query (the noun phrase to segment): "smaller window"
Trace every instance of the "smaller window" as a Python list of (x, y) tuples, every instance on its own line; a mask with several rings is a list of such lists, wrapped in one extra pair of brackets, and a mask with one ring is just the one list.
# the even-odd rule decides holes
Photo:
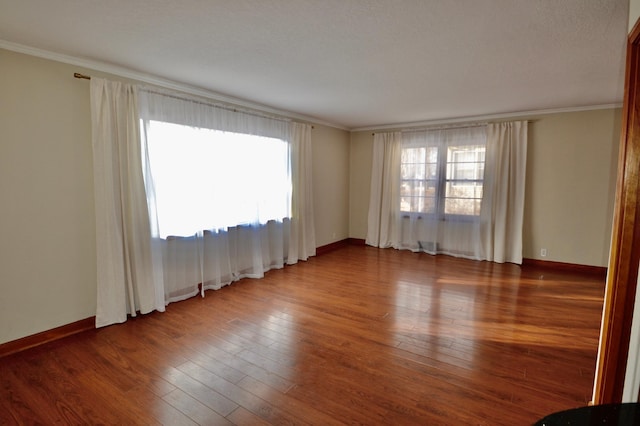
[(483, 192), (483, 181), (486, 148), (484, 142), (474, 139), (460, 142), (454, 140), (433, 142), (429, 144), (412, 143), (402, 148), (401, 163), (401, 184), (400, 195), (401, 211), (407, 213), (431, 215), (443, 219), (449, 216), (473, 217), (479, 216)]

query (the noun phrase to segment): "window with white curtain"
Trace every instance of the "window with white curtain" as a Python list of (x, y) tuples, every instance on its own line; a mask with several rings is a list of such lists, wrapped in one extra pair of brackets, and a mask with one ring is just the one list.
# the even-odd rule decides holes
[(438, 128), (409, 130), (374, 134), (371, 185), (366, 243), (373, 246), (422, 251), (432, 254), (445, 254), (479, 260), (522, 263), (522, 234), (528, 125), (525, 121)]
[(456, 140), (446, 137), (418, 138), (409, 136), (403, 139), (401, 154), (401, 176), (400, 211), (406, 214), (426, 215), (439, 219), (455, 216), (472, 219), (479, 216), (482, 199), (486, 143), (486, 138)]
[(161, 238), (172, 236), (187, 237), (205, 230), (223, 230), (240, 225), (265, 224), (271, 220), (281, 221), (291, 216), (291, 181), (289, 143), (278, 138), (223, 131), (151, 120), (146, 124), (146, 147), (149, 166), (144, 180), (153, 181), (158, 231)]
[(315, 240), (312, 186), (311, 125), (213, 103), (205, 99), (166, 90), (110, 81), (94, 77), (90, 85), (96, 214), (97, 289), (96, 323), (98, 327), (125, 321), (129, 315), (165, 310), (165, 305), (216, 289), (246, 277), (260, 278), (268, 271), (315, 256)]

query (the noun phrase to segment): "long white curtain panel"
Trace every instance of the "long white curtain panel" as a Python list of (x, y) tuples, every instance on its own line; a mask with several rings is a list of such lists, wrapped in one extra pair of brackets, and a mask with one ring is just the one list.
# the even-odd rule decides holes
[(97, 296), (96, 327), (127, 321), (128, 314), (135, 316), (137, 312), (148, 313), (154, 310), (164, 311), (164, 292), (153, 271), (159, 266), (154, 264), (154, 260), (142, 169), (137, 88), (131, 85), (92, 77), (90, 86), (96, 223), (97, 265)]

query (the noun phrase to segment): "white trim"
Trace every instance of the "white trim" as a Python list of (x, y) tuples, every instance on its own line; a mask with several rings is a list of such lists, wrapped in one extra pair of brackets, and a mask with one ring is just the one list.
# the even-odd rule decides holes
[(308, 116), (274, 108), (254, 102), (222, 94), (198, 87), (189, 85), (141, 72), (135, 71), (108, 63), (90, 59), (86, 59), (40, 49), (7, 41), (0, 39), (0, 48), (28, 55), (77, 66), (153, 85), (194, 95), (240, 107), (251, 109), (288, 118), (326, 126), (348, 131), (349, 129), (337, 124), (327, 122)]
[(359, 131), (392, 130), (398, 129), (407, 130), (414, 128), (418, 128), (454, 124), (482, 122), (518, 118), (528, 118), (540, 115), (598, 110), (620, 108), (622, 107), (622, 103), (617, 104), (603, 104), (587, 106), (549, 109), (503, 113), (486, 115), (461, 117), (445, 119), (430, 120), (373, 126), (351, 129), (352, 132)]

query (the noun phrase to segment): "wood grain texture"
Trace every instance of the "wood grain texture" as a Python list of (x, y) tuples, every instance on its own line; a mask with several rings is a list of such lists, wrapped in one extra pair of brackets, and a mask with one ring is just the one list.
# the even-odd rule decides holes
[(602, 267), (587, 265), (576, 264), (544, 260), (537, 259), (523, 258), (522, 265), (533, 267), (538, 267), (546, 269), (562, 269), (574, 272), (579, 272), (587, 274), (591, 274), (600, 279), (605, 280), (607, 275), (607, 267)]
[(91, 317), (78, 321), (49, 330), (8, 342), (0, 344), (0, 359), (4, 356), (12, 354), (63, 338), (75, 334), (95, 328), (95, 317)]
[(169, 305), (167, 311), (134, 318), (125, 323), (82, 333), (1, 359), (0, 366), (0, 424), (270, 424), (332, 425), (349, 424), (525, 425), (555, 411), (585, 405), (591, 396), (604, 288), (603, 280), (585, 272), (473, 261), (352, 245), (283, 269), (271, 271), (261, 280), (246, 279), (212, 293)]
[(627, 48), (624, 103), (622, 117), (622, 126), (618, 165), (618, 171), (609, 266), (603, 309), (601, 345), (598, 358), (593, 397), (594, 404), (617, 403), (622, 401), (629, 347), (640, 259), (640, 79), (640, 22), (637, 22), (628, 37)]

